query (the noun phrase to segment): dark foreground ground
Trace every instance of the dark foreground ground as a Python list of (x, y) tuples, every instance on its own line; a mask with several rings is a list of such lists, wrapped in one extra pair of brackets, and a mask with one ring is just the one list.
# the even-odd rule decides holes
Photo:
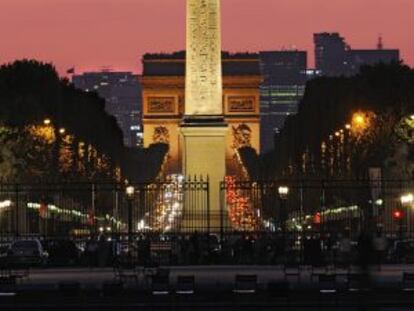
[[(414, 265), (394, 266), (389, 265), (381, 267), (372, 267), (369, 271), (369, 282), (357, 283), (350, 285), (347, 279), (348, 271), (337, 269), (328, 272), (325, 268), (314, 269), (305, 267), (299, 270), (288, 271), (280, 267), (229, 266), (170, 267), (169, 285), (161, 289), (166, 292), (159, 296), (154, 294), (154, 285), (146, 277), (143, 271), (137, 271), (136, 278), (118, 278), (112, 269), (32, 269), (28, 277), (18, 280), (16, 284), (0, 284), (0, 310), (203, 310), (207, 311), (234, 310), (292, 310), (342, 310), (403, 311), (414, 310), (414, 281), (403, 282), (403, 274), (414, 272)], [(177, 276), (193, 276), (195, 281), (193, 294), (177, 294)], [(255, 288), (254, 292), (244, 293), (236, 293), (236, 275), (244, 275), (257, 276), (256, 284), (241, 284), (244, 289)], [(328, 273), (335, 276), (335, 281), (321, 282), (319, 275)], [(352, 273), (359, 273), (356, 269)]]
[(335, 297), (321, 297), (316, 293), (293, 293), (290, 297), (293, 301), (287, 302), (282, 299), (272, 299), (260, 294), (247, 297), (239, 297), (230, 295), (226, 297), (218, 297), (214, 295), (199, 294), (195, 297), (190, 298), (176, 297), (141, 297), (132, 293), (108, 297), (90, 295), (90, 293), (82, 293), (82, 296), (68, 297), (56, 293), (42, 292), (31, 298), (27, 296), (13, 299), (2, 299), (0, 310), (126, 310), (203, 310), (207, 311), (234, 310), (261, 310), (265, 311), (270, 310), (342, 310), (356, 310), (389, 311), (394, 310), (403, 311), (414, 310), (414, 302), (406, 300), (398, 295), (392, 295), (388, 294), (386, 299), (380, 294), (371, 293), (378, 297), (346, 297), (342, 295)]

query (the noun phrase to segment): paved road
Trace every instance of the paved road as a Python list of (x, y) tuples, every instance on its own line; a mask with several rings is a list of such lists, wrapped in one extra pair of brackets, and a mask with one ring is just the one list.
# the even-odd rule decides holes
[[(110, 287), (105, 289), (104, 284), (113, 284), (114, 274), (112, 269), (63, 268), (59, 269), (33, 269), (28, 279), (24, 280), (15, 287), (0, 287), (0, 306), (0, 310), (100, 310), (192, 310), (214, 311), (241, 310), (251, 311), (261, 310), (320, 311), (323, 303), (323, 310), (356, 311), (414, 311), (414, 294), (403, 294), (399, 289), (403, 271), (414, 273), (414, 266), (390, 266), (377, 267), (371, 268), (372, 278), (375, 283), (375, 291), (354, 294), (344, 291), (338, 292), (333, 300), (327, 296), (322, 297), (314, 289), (318, 288), (318, 283), (312, 274), (323, 273), (326, 269), (303, 269), (299, 276), (288, 277), (292, 289), (287, 300), (264, 290), (268, 282), (285, 280), (284, 270), (279, 267), (269, 266), (208, 266), (170, 267), (170, 278), (173, 288), (177, 275), (194, 275), (197, 283), (196, 294), (188, 298), (172, 294), (162, 297), (153, 296), (146, 290), (147, 286), (144, 276), (140, 272), (138, 285), (133, 281), (122, 288)], [(258, 276), (259, 287), (260, 291), (254, 295), (240, 296), (232, 293), (235, 274), (254, 274)], [(59, 283), (67, 284), (71, 282), (79, 282), (81, 291), (70, 292), (58, 291)], [(339, 275), (337, 283), (345, 288), (346, 270), (335, 270)], [(1, 294), (15, 292), (17, 296), (9, 297)], [(365, 309), (355, 305), (365, 305)]]
[[(284, 272), (281, 267), (267, 266), (187, 266), (185, 267), (169, 267), (170, 271), (170, 280), (173, 285), (178, 275), (194, 275), (198, 287), (203, 288), (217, 287), (222, 288), (231, 288), (234, 283), (235, 274), (257, 274), (259, 286), (265, 286), (268, 282), (281, 281), (285, 278)], [(55, 286), (60, 283), (65, 282), (78, 282), (85, 287), (100, 286), (105, 282), (109, 282), (114, 280), (114, 272), (112, 268), (98, 269), (76, 268), (62, 268), (60, 269), (35, 269), (31, 270), (29, 279), (23, 281), (23, 285)], [(371, 270), (372, 279), (377, 285), (377, 287), (388, 287), (395, 288), (400, 286), (403, 272), (414, 272), (414, 265), (387, 265), (380, 268), (374, 266)], [(300, 271), (300, 276), (289, 276), (288, 280), (293, 288), (308, 288), (316, 285), (316, 279), (312, 275), (325, 272), (325, 268), (312, 269), (310, 268), (305, 268)], [(338, 274), (338, 284), (345, 284), (347, 271), (338, 269), (334, 271)], [(145, 286), (146, 282), (142, 269), (138, 274), (140, 285)], [(291, 272), (296, 272), (293, 270), (287, 270)], [(356, 267), (353, 271), (357, 271)]]

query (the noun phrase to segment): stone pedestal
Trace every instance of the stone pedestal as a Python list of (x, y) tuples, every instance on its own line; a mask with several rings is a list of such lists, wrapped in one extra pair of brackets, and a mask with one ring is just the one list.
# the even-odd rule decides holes
[[(225, 157), (226, 143), (226, 137), (228, 129), (227, 125), (223, 121), (213, 122), (193, 122), (185, 121), (181, 126), (181, 140), (183, 152), (183, 165), (184, 175), (192, 178), (196, 175), (198, 181), (201, 175), (205, 181), (208, 177), (209, 183), (208, 202), (204, 202), (210, 206), (186, 200), (184, 211), (185, 226), (192, 231), (205, 231), (208, 227), (212, 230), (217, 230), (220, 226), (220, 206), (221, 202), (220, 193), (220, 184), (224, 179), (226, 172), (226, 161)], [(210, 216), (207, 221), (207, 207)], [(201, 196), (202, 192), (198, 192), (195, 196)], [(193, 208), (198, 205), (197, 209)]]

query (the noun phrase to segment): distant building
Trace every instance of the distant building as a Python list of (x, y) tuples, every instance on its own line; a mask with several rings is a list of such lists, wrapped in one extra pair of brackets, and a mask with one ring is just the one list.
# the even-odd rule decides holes
[(336, 76), (341, 75), (346, 73), (346, 57), (347, 45), (344, 38), (339, 35), (339, 33), (320, 33), (314, 34), (315, 56), (315, 63), (316, 69), (320, 70), (324, 76)]
[(103, 72), (89, 72), (79, 75), (74, 75), (72, 81), (76, 87), (88, 92), (95, 92), (105, 100), (105, 110), (115, 117), (123, 133), (124, 139), (124, 144), (129, 147), (137, 147), (142, 146), (143, 134), (141, 120), (142, 119), (141, 112), (141, 88), (138, 77), (130, 72), (115, 72), (105, 71)]
[(347, 61), (348, 67), (347, 74), (352, 75), (359, 73), (361, 67), (365, 65), (373, 65), (381, 63), (385, 63), (385, 64), (394, 62), (398, 62), (400, 59), (400, 55), (399, 50), (393, 49), (378, 49), (374, 50), (349, 50), (347, 54)]
[(348, 45), (343, 37), (341, 37), (339, 33), (319, 33), (314, 34), (315, 54), (315, 61), (316, 69), (326, 76), (339, 76), (343, 75), (348, 76), (358, 74), (362, 66), (367, 65), (373, 65), (381, 63), (385, 63), (398, 62), (400, 59), (400, 54), (398, 49), (383, 49), (382, 38), (379, 39), (377, 49), (362, 49), (354, 50)]
[(266, 52), (260, 52), (260, 66), (263, 79), (260, 89), (261, 103), (261, 149), (263, 153), (274, 148), (274, 138), (277, 133), (283, 126), (286, 118), (290, 115), (297, 113), (299, 103), (304, 94), (307, 77), (307, 53), (304, 51), (270, 51)]

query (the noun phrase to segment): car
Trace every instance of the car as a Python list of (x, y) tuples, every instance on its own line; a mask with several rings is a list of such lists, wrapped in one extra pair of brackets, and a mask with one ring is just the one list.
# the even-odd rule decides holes
[(42, 241), (42, 245), (48, 254), (48, 264), (56, 266), (67, 266), (76, 265), (80, 263), (80, 259), (81, 257), (82, 251), (76, 244), (76, 243), (71, 240), (67, 239), (52, 239), (48, 240)]
[(12, 243), (7, 253), (7, 258), (9, 262), (18, 265), (20, 264), (25, 265), (43, 265), (47, 263), (48, 254), (45, 252), (41, 243), (37, 238), (32, 240), (19, 240)]
[(0, 258), (6, 257), (7, 255), (7, 253), (10, 247), (10, 244), (0, 244)]
[(413, 263), (414, 261), (414, 240), (398, 240), (394, 242), (394, 246), (392, 250), (392, 258), (396, 261), (402, 263)]

